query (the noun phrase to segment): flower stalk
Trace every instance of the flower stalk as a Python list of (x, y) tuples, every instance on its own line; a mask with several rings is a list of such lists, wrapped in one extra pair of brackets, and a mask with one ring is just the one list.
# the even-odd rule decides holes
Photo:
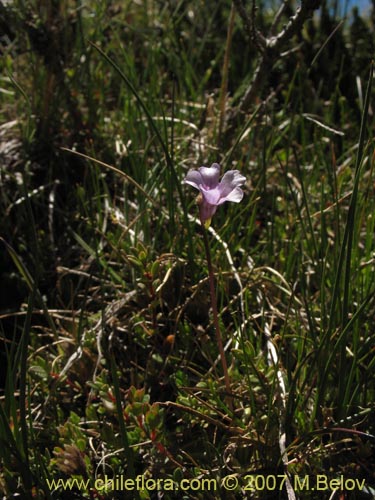
[(231, 395), (231, 389), (227, 363), (221, 333), (218, 314), (216, 293), (215, 286), (215, 281), (213, 268), (211, 258), (211, 254), (208, 239), (207, 231), (205, 223), (201, 218), (202, 231), (208, 269), (209, 285), (214, 327), (223, 371), (226, 390), (228, 397), (228, 401), (230, 409), (233, 410), (233, 401)]

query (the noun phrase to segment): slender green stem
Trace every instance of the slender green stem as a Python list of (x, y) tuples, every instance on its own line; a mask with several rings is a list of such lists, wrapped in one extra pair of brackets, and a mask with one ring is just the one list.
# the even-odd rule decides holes
[(218, 141), (219, 147), (221, 142), (225, 119), (225, 112), (227, 96), (228, 82), (228, 74), (230, 58), (230, 51), (232, 38), (233, 34), (235, 15), (236, 10), (233, 3), (232, 3), (229, 20), (227, 34), (223, 66), (222, 71), (222, 80), (220, 92), (219, 108), (220, 112), (220, 116), (218, 137)]
[(214, 326), (223, 370), (225, 382), (226, 390), (230, 399), (228, 400), (229, 406), (232, 411), (233, 407), (233, 402), (231, 396), (231, 391), (230, 382), (227, 363), (224, 349), (221, 334), (218, 315), (214, 275), (211, 258), (211, 255), (205, 223), (201, 219), (201, 223), (203, 232), (203, 238), (205, 249), (207, 261), (209, 279), (209, 283)]

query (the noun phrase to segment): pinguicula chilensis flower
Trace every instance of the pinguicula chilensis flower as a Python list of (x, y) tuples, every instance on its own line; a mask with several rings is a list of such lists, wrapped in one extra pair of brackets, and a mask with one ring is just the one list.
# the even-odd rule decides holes
[(209, 242), (206, 229), (209, 227), (211, 220), (217, 209), (217, 207), (227, 201), (239, 203), (242, 199), (244, 194), (240, 186), (244, 184), (247, 179), (237, 170), (230, 170), (225, 173), (220, 182), (220, 164), (214, 163), (209, 167), (202, 166), (196, 170), (189, 170), (183, 182), (190, 185), (199, 190), (198, 200), (200, 219), (202, 226), (202, 231), (205, 250), (206, 253), (213, 320), (224, 376), (229, 408), (233, 411), (233, 403), (231, 387), (223, 341), (221, 335), (215, 288), (215, 280), (213, 268), (211, 260)]
[(183, 182), (192, 186), (200, 191), (198, 201), (201, 221), (207, 228), (210, 224), (211, 220), (217, 209), (217, 207), (227, 201), (238, 203), (242, 200), (244, 194), (240, 186), (244, 184), (247, 179), (237, 170), (230, 170), (225, 173), (219, 182), (220, 172), (220, 164), (214, 163), (209, 167), (202, 166), (197, 170), (192, 169), (188, 172)]

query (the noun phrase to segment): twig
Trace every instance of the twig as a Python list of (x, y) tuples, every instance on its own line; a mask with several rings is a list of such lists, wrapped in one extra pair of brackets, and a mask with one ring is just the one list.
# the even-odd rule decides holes
[(251, 18), (247, 13), (242, 1), (243, 0), (233, 0), (233, 4), (234, 4), (244, 24), (245, 30), (250, 39), (256, 46), (260, 52), (263, 52), (266, 47), (266, 40), (262, 33), (257, 30), (255, 24), (255, 19), (256, 7), (255, 0), (252, 1), (252, 13)]
[(242, 0), (232, 0), (243, 22), (245, 30), (249, 37), (256, 45), (261, 55), (258, 65), (254, 73), (254, 77), (247, 89), (237, 109), (233, 110), (230, 119), (231, 124), (242, 113), (247, 112), (249, 106), (254, 99), (276, 61), (280, 58), (282, 48), (295, 34), (299, 32), (305, 22), (321, 4), (321, 0), (302, 0), (294, 15), (290, 18), (283, 29), (276, 35), (272, 35), (275, 28), (279, 21), (281, 16), (287, 5), (286, 1), (276, 15), (270, 31), (270, 35), (267, 39), (255, 28), (255, 0), (253, 0), (252, 13), (250, 17), (246, 11)]
[(273, 35), (275, 34), (278, 24), (288, 5), (288, 0), (283, 0), (283, 2), (275, 16), (272, 23), (270, 30), (270, 34)]

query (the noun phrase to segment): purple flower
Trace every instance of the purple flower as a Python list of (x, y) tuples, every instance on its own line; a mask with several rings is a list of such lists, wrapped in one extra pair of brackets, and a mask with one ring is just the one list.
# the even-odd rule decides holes
[(218, 206), (227, 201), (239, 203), (242, 199), (244, 194), (240, 186), (245, 183), (246, 179), (238, 170), (230, 170), (225, 173), (219, 183), (220, 169), (220, 165), (214, 163), (209, 167), (202, 166), (197, 170), (190, 170), (183, 182), (192, 186), (200, 191), (199, 208), (200, 206), (200, 217), (202, 222), (208, 227), (212, 217), (216, 211)]

